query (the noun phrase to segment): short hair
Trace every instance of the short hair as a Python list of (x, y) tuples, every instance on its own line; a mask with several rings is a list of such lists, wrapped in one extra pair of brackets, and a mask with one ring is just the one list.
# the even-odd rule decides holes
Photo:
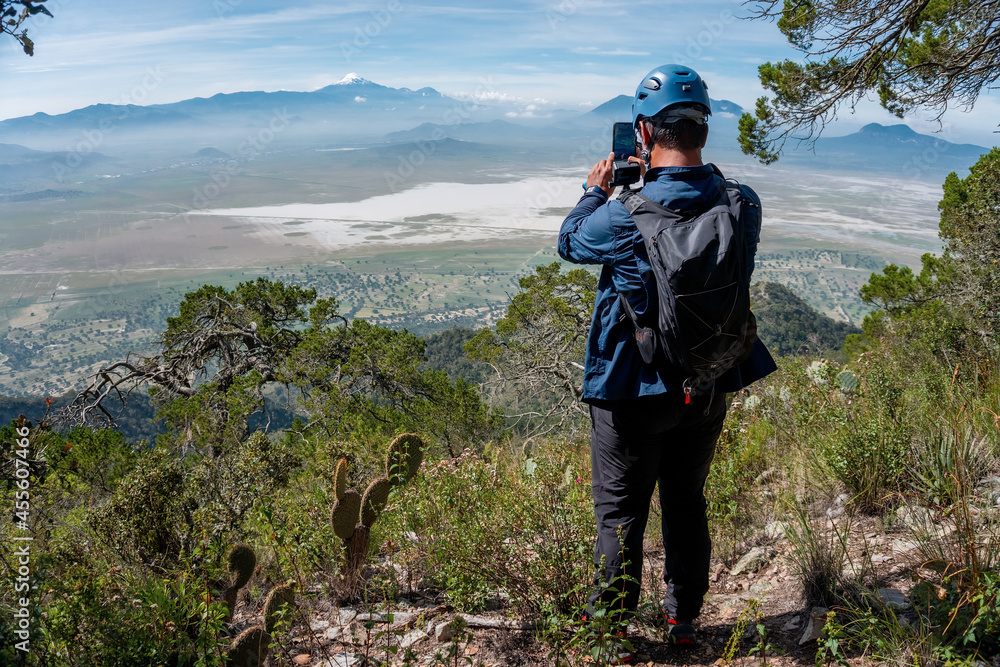
[(707, 123), (700, 124), (691, 119), (680, 119), (669, 123), (663, 122), (662, 118), (658, 116), (644, 119), (652, 124), (652, 144), (670, 150), (690, 150), (699, 149), (704, 145), (709, 127)]

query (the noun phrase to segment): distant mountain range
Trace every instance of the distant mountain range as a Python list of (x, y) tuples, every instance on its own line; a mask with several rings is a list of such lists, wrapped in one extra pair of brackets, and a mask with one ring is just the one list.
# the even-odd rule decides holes
[(20, 145), (0, 143), (0, 189), (18, 191), (19, 185), (50, 181), (54, 178), (58, 169), (69, 170), (68, 164), (75, 168), (88, 167), (105, 162), (109, 158), (101, 153), (92, 152), (82, 155), (74, 155), (65, 151), (36, 151)]
[(904, 124), (885, 126), (872, 122), (853, 134), (837, 137), (822, 137), (817, 140), (814, 154), (803, 149), (789, 152), (786, 160), (799, 164), (809, 163), (832, 169), (889, 172), (897, 173), (906, 178), (927, 174), (939, 175), (968, 168), (984, 153), (989, 152), (987, 148), (970, 144), (957, 144), (949, 142), (938, 136), (921, 134)]
[[(150, 106), (97, 104), (55, 116), (43, 113), (0, 121), (0, 162), (0, 180), (44, 178), (54, 160), (93, 164), (128, 151), (145, 155), (153, 151), (188, 157), (210, 145), (218, 152), (198, 153), (198, 157), (245, 156), (249, 142), (255, 152), (291, 146), (353, 145), (357, 146), (445, 139), (511, 147), (526, 153), (580, 154), (581, 148), (606, 139), (610, 150), (610, 123), (630, 120), (632, 96), (622, 94), (584, 113), (559, 112), (549, 119), (523, 119), (510, 112), (510, 106), (455, 99), (428, 87), (415, 90), (382, 86), (352, 73), (339, 81), (314, 91), (237, 92)], [(872, 124), (849, 136), (820, 138), (812, 147), (787, 146), (781, 162), (813, 168), (923, 175), (934, 180), (949, 171), (967, 169), (986, 148), (948, 142), (939, 137), (919, 134), (905, 125), (884, 126)], [(725, 159), (738, 159), (738, 119), (744, 110), (729, 100), (712, 100), (710, 148)]]
[(277, 133), (284, 137), (319, 141), (352, 137), (364, 140), (375, 140), (383, 135), (387, 126), (393, 128), (409, 127), (426, 120), (449, 120), (453, 113), (459, 121), (474, 104), (447, 97), (430, 87), (414, 90), (382, 86), (352, 74), (336, 83), (311, 92), (286, 91), (221, 93), (208, 98), (194, 98), (173, 103), (144, 106), (99, 104), (56, 115), (41, 113), (0, 121), (0, 141), (25, 145), (42, 150), (83, 148), (82, 153), (109, 146), (128, 146), (161, 138), (205, 144), (207, 138), (229, 139), (235, 152), (240, 141), (257, 134), (273, 139)]

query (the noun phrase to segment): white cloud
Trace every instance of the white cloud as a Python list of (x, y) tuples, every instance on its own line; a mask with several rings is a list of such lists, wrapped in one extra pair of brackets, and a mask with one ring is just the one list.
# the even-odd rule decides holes
[(577, 47), (571, 50), (574, 53), (591, 56), (635, 56), (642, 57), (652, 55), (647, 51), (638, 51), (622, 49), (613, 49), (609, 50), (596, 47)]

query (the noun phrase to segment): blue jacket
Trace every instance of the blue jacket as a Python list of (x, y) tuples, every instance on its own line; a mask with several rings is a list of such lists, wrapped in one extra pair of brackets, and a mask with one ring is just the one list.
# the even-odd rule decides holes
[[(633, 337), (634, 326), (622, 311), (617, 295), (623, 292), (639, 318), (646, 312), (648, 302), (656, 300), (656, 287), (641, 234), (620, 201), (610, 200), (602, 191), (584, 195), (562, 223), (557, 249), (564, 260), (582, 264), (602, 264), (585, 359), (583, 401), (590, 403), (629, 399), (681, 390), (643, 362)], [(710, 164), (696, 167), (661, 167), (647, 170), (642, 194), (661, 205), (674, 209), (711, 206), (720, 188), (720, 179)], [(759, 339), (747, 360), (721, 377), (716, 384), (716, 393), (738, 390), (776, 370), (774, 360)], [(752, 189), (741, 184), (741, 192), (746, 200), (758, 206), (743, 208), (748, 273), (752, 274), (761, 225), (760, 199)]]

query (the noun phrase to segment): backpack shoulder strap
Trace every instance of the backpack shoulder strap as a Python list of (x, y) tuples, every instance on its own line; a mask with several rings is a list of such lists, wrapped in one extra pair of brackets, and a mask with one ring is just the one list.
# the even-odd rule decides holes
[(639, 190), (625, 189), (617, 198), (623, 205), (630, 216), (633, 216), (636, 211), (645, 204), (655, 204), (643, 195)]

